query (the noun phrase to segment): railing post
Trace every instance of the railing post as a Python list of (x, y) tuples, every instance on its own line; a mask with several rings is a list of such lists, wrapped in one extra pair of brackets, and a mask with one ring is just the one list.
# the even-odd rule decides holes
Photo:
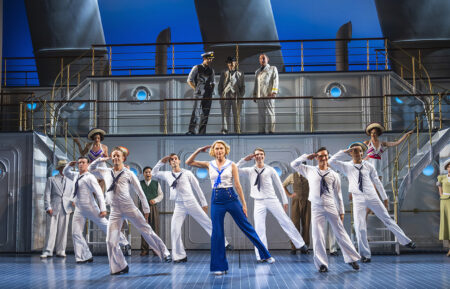
[(303, 40), (301, 43), (301, 70), (303, 73), (304, 69), (304, 53)]
[(72, 148), (73, 150), (72, 155), (73, 155), (72, 159), (75, 160), (76, 156), (75, 151), (75, 142), (73, 138), (72, 143)]
[(387, 40), (386, 38), (384, 42), (385, 54), (385, 70), (388, 70), (388, 53), (387, 44)]
[(175, 63), (174, 65), (175, 57), (174, 46), (172, 43), (172, 74), (175, 74)]
[(417, 142), (417, 152), (419, 149), (419, 118), (420, 117), (416, 116), (416, 126)]
[(23, 106), (23, 102), (20, 102), (19, 107), (19, 131), (22, 131), (23, 129), (23, 123), (22, 114)]
[(376, 62), (376, 70), (378, 70), (378, 51), (375, 50), (376, 58), (375, 56), (376, 60), (375, 58)]
[(239, 47), (237, 43), (236, 46), (236, 51), (235, 55), (236, 59), (236, 70), (240, 69), (239, 68)]
[[(34, 106), (33, 99), (31, 102), (31, 129), (33, 132), (34, 128)], [(32, 99), (34, 98), (34, 94), (33, 97)]]
[(63, 85), (63, 79), (64, 65), (64, 61), (62, 57), (60, 60), (61, 67), (60, 68), (60, 87), (64, 86)]
[(92, 59), (91, 64), (92, 68), (91, 75), (94, 76), (95, 74), (95, 50), (93, 46), (92, 49)]
[(47, 102), (48, 101), (44, 100), (44, 134), (47, 135)]
[(110, 47), (109, 54), (109, 74), (111, 77), (112, 73), (112, 48), (110, 45), (109, 49)]
[(68, 64), (67, 69), (67, 92), (66, 99), (69, 100), (70, 96), (70, 64)]
[(67, 136), (68, 132), (67, 134), (68, 130), (68, 123), (66, 120), (64, 123), (64, 130), (65, 146), (65, 151), (67, 156), (67, 151), (68, 141)]
[(366, 53), (367, 57), (367, 70), (370, 70), (370, 57), (369, 44), (369, 40), (367, 40), (366, 43), (367, 49)]
[(164, 134), (166, 135), (168, 134), (167, 123), (168, 118), (167, 107), (167, 103), (165, 98), (163, 101), (163, 106), (164, 122)]
[(416, 58), (412, 57), (412, 70), (413, 86), (413, 91), (415, 94), (416, 90), (416, 86), (415, 71), (415, 59)]
[(93, 110), (93, 123), (94, 127), (97, 127), (97, 100), (95, 100), (93, 104), (94, 105)]
[(24, 131), (27, 131), (27, 104), (25, 104), (23, 111), (23, 117)]
[(314, 124), (313, 107), (313, 99), (311, 96), (310, 101), (310, 132), (314, 132)]
[(388, 127), (388, 122), (387, 115), (388, 117), (387, 108), (387, 97), (385, 94), (383, 97), (383, 120), (384, 126), (387, 131)]
[(439, 112), (439, 129), (442, 129), (442, 106), (441, 108), (442, 97), (443, 97), (441, 93), (437, 94), (439, 95), (439, 100), (438, 104)]

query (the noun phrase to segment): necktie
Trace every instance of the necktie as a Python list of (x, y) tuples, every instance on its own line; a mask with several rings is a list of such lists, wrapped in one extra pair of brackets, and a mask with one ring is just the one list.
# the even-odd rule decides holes
[(359, 170), (358, 182), (359, 186), (359, 189), (362, 193), (363, 191), (363, 182), (362, 169), (363, 167), (362, 164), (360, 168), (359, 168), (355, 166), (354, 167), (358, 170)]
[(114, 178), (114, 174), (112, 170), (111, 172), (111, 175), (113, 179), (113, 180), (111, 185), (107, 191), (110, 192), (108, 191), (112, 191), (114, 192), (117, 182), (122, 174), (125, 172), (123, 171), (121, 171), (116, 178), (115, 176)]
[(73, 197), (76, 197), (78, 193), (79, 185), (79, 180), (84, 177), (84, 173), (83, 175), (79, 176), (75, 184), (74, 192)]
[(182, 174), (182, 171), (178, 176), (177, 178), (176, 176), (172, 171), (172, 175), (175, 179), (171, 185), (171, 188), (174, 189), (175, 189), (178, 183), (178, 181)]
[(329, 192), (328, 185), (325, 179), (325, 175), (326, 177), (329, 173), (330, 172), (325, 173), (327, 174), (321, 175), (319, 171), (318, 173), (321, 178), (320, 185), (320, 196), (321, 196), (326, 192), (330, 193)]
[(258, 172), (255, 168), (255, 172), (257, 173), (257, 177), (255, 182), (254, 185), (255, 186), (257, 186), (258, 191), (260, 191), (261, 179), (262, 178), (261, 175), (265, 169), (264, 167), (261, 171), (261, 172), (258, 173)]
[(214, 189), (218, 187), (218, 186), (221, 182), (221, 175), (228, 166), (231, 165), (232, 162), (230, 162), (226, 165), (220, 170), (211, 163), (212, 167), (217, 171), (218, 175), (213, 187)]

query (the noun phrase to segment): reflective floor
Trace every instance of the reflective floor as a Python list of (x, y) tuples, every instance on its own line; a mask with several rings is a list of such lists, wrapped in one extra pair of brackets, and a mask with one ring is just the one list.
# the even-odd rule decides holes
[(148, 288), (235, 288), (378, 288), (450, 288), (450, 258), (442, 254), (424, 254), (393, 256), (374, 256), (370, 264), (361, 264), (361, 270), (357, 272), (343, 262), (342, 256), (330, 258), (329, 273), (320, 273), (314, 268), (312, 255), (290, 255), (288, 251), (271, 251), (276, 260), (276, 264), (256, 264), (253, 251), (233, 252), (228, 253), (230, 269), (227, 275), (216, 277), (209, 273), (209, 251), (188, 251), (188, 263), (177, 264), (160, 263), (157, 257), (140, 257), (138, 252), (133, 252), (133, 256), (128, 258), (130, 269), (128, 274), (117, 276), (110, 276), (107, 256), (94, 256), (94, 263), (77, 265), (72, 254), (65, 259), (51, 258), (41, 261), (38, 255), (26, 256), (8, 256), (0, 255), (0, 288), (7, 288)]

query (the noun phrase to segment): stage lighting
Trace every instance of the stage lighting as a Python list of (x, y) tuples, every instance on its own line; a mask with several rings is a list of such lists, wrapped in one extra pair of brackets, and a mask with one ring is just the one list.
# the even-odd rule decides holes
[(27, 109), (31, 111), (36, 109), (37, 107), (37, 103), (28, 103), (26, 107), (27, 107)]
[(404, 102), (401, 98), (397, 97), (395, 97), (395, 99), (396, 103), (401, 104), (405, 103)]
[(78, 110), (82, 110), (86, 107), (86, 103), (81, 103), (78, 108)]

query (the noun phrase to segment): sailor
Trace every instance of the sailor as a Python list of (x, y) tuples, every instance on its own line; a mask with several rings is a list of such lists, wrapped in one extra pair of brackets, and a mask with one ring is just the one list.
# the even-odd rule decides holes
[[(347, 150), (341, 150), (330, 158), (329, 163), (332, 167), (344, 173), (348, 177), (350, 197), (353, 201), (353, 208), (355, 231), (358, 243), (358, 249), (361, 256), (361, 261), (367, 263), (371, 261), (371, 253), (367, 238), (366, 208), (370, 209), (396, 237), (399, 243), (407, 247), (414, 249), (417, 245), (407, 237), (403, 231), (389, 215), (387, 210), (388, 204), (388, 198), (383, 186), (373, 165), (363, 159), (364, 152), (367, 150), (367, 146), (361, 142), (353, 142)], [(353, 161), (340, 161), (346, 154), (350, 154)], [(384, 202), (384, 206), (377, 194), (377, 190), (380, 194), (381, 198)]]
[[(171, 223), (172, 257), (174, 263), (187, 262), (187, 257), (182, 240), (181, 231), (185, 218), (189, 215), (195, 219), (211, 237), (212, 231), (212, 224), (210, 219), (207, 214), (208, 206), (203, 192), (197, 180), (191, 171), (180, 168), (180, 158), (174, 153), (161, 159), (155, 166), (153, 172), (154, 177), (167, 182), (170, 186), (170, 199), (175, 201), (175, 207), (172, 218)], [(168, 161), (172, 169), (171, 171), (160, 171), (160, 168)], [(193, 192), (194, 190), (200, 201), (200, 205), (196, 200)], [(231, 249), (231, 244), (230, 246), (225, 239), (226, 248)]]
[[(250, 195), (254, 200), (254, 214), (255, 230), (264, 245), (268, 248), (266, 233), (266, 217), (267, 211), (271, 212), (297, 249), (306, 254), (308, 252), (308, 248), (300, 234), (286, 213), (288, 208), (288, 202), (280, 179), (274, 168), (264, 163), (265, 157), (265, 151), (261, 148), (256, 148), (253, 153), (243, 158), (236, 164), (239, 169), (239, 174), (249, 179), (251, 186), (251, 191)], [(244, 163), (253, 159), (255, 160), (255, 166), (243, 168)], [(281, 195), (283, 206), (280, 203), (275, 193), (275, 187)], [(262, 260), (261, 259), (257, 248), (255, 246), (255, 253), (258, 261)]]
[[(63, 172), (65, 176), (72, 180), (75, 184), (72, 199), (75, 205), (75, 210), (72, 221), (72, 237), (74, 245), (74, 250), (76, 262), (80, 264), (89, 262), (93, 262), (93, 258), (83, 234), (84, 227), (87, 219), (93, 221), (103, 232), (107, 232), (108, 221), (105, 218), (107, 214), (106, 210), (106, 206), (103, 193), (97, 180), (94, 175), (88, 172), (89, 160), (87, 157), (80, 157), (77, 162), (73, 161), (66, 165)], [(124, 246), (130, 246), (123, 233), (120, 237), (120, 244)], [(78, 162), (78, 172), (73, 171), (72, 168)], [(94, 194), (98, 202), (94, 200)]]
[[(255, 73), (255, 79), (253, 95), (256, 99), (253, 101), (257, 102), (258, 108), (259, 132), (260, 134), (269, 133), (274, 133), (275, 129), (275, 98), (278, 93), (278, 88), (279, 80), (277, 67), (269, 65), (269, 57), (265, 54), (260, 54), (259, 57), (260, 68)], [(266, 121), (267, 117), (269, 121)]]
[[(328, 152), (325, 147), (321, 147), (313, 154), (304, 154), (291, 163), (291, 167), (308, 179), (310, 189), (309, 200), (311, 203), (311, 216), (312, 234), (314, 257), (314, 263), (319, 272), (328, 272), (328, 260), (326, 252), (325, 227), (328, 220), (335, 235), (344, 257), (345, 263), (349, 263), (354, 270), (359, 270), (359, 266), (357, 262), (360, 258), (349, 237), (343, 225), (344, 213), (345, 213), (340, 183), (340, 176), (328, 167)], [(318, 166), (311, 166), (303, 164), (304, 161), (315, 159), (318, 161)]]
[[(106, 168), (99, 165), (110, 158), (100, 158), (94, 161), (89, 168), (90, 171), (96, 171), (104, 179), (109, 197), (111, 208), (106, 242), (111, 275), (115, 275), (128, 273), (129, 269), (128, 265), (118, 245), (124, 219), (129, 220), (147, 242), (149, 246), (160, 258), (167, 262), (171, 262), (170, 253), (161, 239), (156, 235), (151, 227), (147, 222), (150, 210), (148, 203), (139, 181), (134, 173), (123, 165), (128, 155), (128, 150), (123, 147), (117, 147), (112, 150), (111, 156), (113, 164), (113, 168)], [(130, 195), (131, 191), (136, 192), (143, 206), (144, 215), (139, 211)]]
[(196, 125), (199, 124), (198, 134), (205, 134), (205, 133), (212, 102), (212, 97), (214, 90), (215, 81), (213, 68), (211, 68), (211, 64), (214, 58), (214, 52), (208, 52), (201, 54), (203, 60), (202, 64), (196, 65), (194, 66), (189, 74), (187, 81), (188, 85), (194, 90), (194, 97), (195, 99), (193, 109), (187, 134), (191, 135), (195, 134)]
[(231, 56), (227, 58), (226, 62), (228, 69), (224, 70), (221, 74), (218, 86), (218, 91), (221, 98), (222, 120), (222, 134), (227, 134), (229, 131), (229, 125), (231, 125), (231, 112), (233, 113), (234, 125), (234, 133), (240, 133), (240, 113), (242, 105), (242, 101), (237, 98), (242, 98), (245, 94), (245, 90), (244, 73), (238, 70), (236, 58)]
[(55, 246), (56, 248), (56, 257), (66, 257), (65, 253), (67, 241), (67, 233), (70, 214), (73, 210), (70, 201), (70, 199), (73, 193), (73, 182), (63, 175), (63, 169), (67, 163), (64, 159), (57, 162), (56, 170), (59, 172), (56, 176), (49, 177), (47, 181), (44, 193), (44, 204), (47, 215), (46, 238), (45, 244), (41, 258), (52, 257)]

